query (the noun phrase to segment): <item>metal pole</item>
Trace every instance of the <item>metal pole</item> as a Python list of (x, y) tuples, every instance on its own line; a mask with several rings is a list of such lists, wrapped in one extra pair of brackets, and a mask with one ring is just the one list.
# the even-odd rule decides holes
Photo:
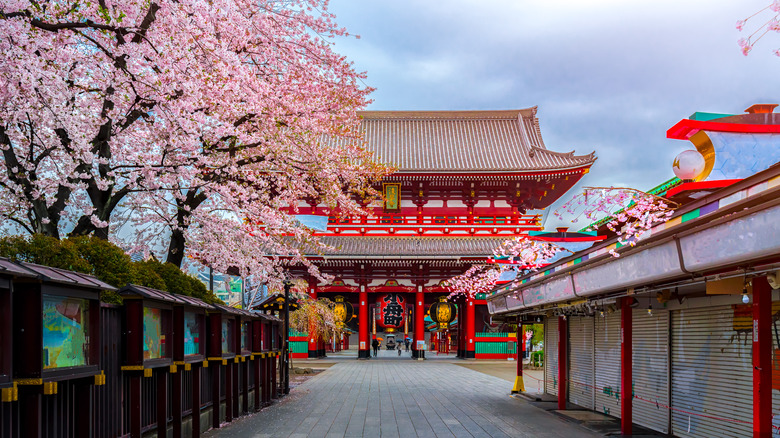
[(284, 308), (285, 314), (283, 355), (284, 359), (283, 390), (284, 394), (289, 394), (290, 389), (289, 384), (289, 359), (290, 361), (289, 352), (289, 307), (290, 297), (289, 295), (291, 286), (291, 282), (284, 280), (285, 305)]

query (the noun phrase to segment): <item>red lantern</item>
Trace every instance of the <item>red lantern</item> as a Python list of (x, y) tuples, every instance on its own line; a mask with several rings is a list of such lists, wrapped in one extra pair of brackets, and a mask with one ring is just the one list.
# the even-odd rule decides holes
[(392, 293), (379, 297), (376, 306), (378, 310), (376, 313), (376, 324), (391, 331), (402, 328), (405, 320), (405, 299), (399, 294), (395, 293)]

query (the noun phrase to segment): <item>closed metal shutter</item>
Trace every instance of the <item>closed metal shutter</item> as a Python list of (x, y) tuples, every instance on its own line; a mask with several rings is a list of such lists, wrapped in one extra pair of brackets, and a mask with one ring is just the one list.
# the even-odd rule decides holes
[(773, 291), (772, 314), (772, 328), (773, 348), (772, 365), (773, 363), (772, 380), (772, 404), (773, 426), (774, 428), (773, 433), (778, 434), (780, 430), (780, 338), (780, 321), (778, 321), (778, 315), (780, 315), (780, 301), (778, 301), (778, 291)]
[(620, 376), (620, 310), (602, 317), (598, 316), (594, 317), (595, 329), (595, 387), (595, 410), (602, 413), (616, 417), (620, 417)]
[(653, 315), (648, 315), (647, 310), (634, 310), (633, 315), (632, 371), (634, 395), (632, 414), (634, 423), (664, 433), (668, 433), (670, 416), (668, 407), (669, 401), (668, 381), (669, 343), (669, 321), (670, 315), (668, 311), (653, 311)]
[[(744, 437), (752, 435), (752, 325), (752, 317), (748, 306), (737, 305), (681, 310), (672, 312), (672, 407), (700, 415), (690, 415), (684, 412), (672, 411), (672, 434), (681, 437)], [(740, 423), (718, 420), (717, 417), (747, 422)]]
[(570, 402), (588, 409), (594, 409), (594, 317), (569, 317), (570, 328), (569, 333), (569, 364), (570, 368), (569, 373), (570, 384), (568, 394)]
[(549, 394), (557, 396), (558, 392), (558, 329), (558, 320), (556, 316), (551, 318), (546, 318), (544, 332), (545, 339), (544, 343), (545, 359), (545, 392)]

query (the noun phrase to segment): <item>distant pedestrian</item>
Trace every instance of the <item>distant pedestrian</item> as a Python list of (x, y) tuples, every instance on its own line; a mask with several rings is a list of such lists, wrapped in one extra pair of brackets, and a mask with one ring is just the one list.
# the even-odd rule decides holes
[(372, 342), (373, 352), (373, 356), (376, 357), (378, 353), (379, 345), (379, 343), (377, 339), (374, 339)]
[(406, 352), (409, 352), (410, 343), (410, 339), (406, 337), (404, 341), (405, 347)]

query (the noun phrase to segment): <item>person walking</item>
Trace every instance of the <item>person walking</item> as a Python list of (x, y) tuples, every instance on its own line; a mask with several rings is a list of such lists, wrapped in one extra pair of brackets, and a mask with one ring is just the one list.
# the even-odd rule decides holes
[(410, 340), (408, 337), (404, 339), (405, 348), (406, 352), (409, 352)]
[(373, 356), (376, 357), (378, 353), (379, 343), (377, 339), (374, 339), (372, 342), (373, 352)]

